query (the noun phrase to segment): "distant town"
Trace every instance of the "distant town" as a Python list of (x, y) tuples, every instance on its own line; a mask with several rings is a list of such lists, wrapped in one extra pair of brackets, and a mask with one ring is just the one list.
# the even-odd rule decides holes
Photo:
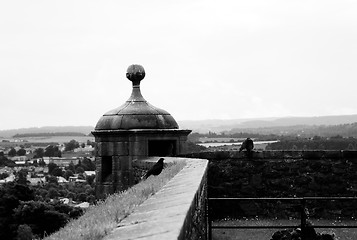
[[(95, 145), (93, 137), (80, 134), (43, 134), (20, 136), (0, 139), (0, 218), (2, 235), (8, 237), (5, 239), (12, 239), (18, 231), (27, 231), (28, 227), (21, 224), (24, 219), (33, 217), (35, 226), (31, 231), (33, 235), (42, 238), (44, 233), (48, 233), (56, 230), (71, 219), (79, 217), (90, 205), (95, 204), (95, 162), (94, 153)], [(52, 226), (47, 226), (40, 222), (47, 218), (51, 219)], [(22, 208), (26, 207), (27, 211)]]
[[(24, 138), (1, 139), (0, 148), (0, 184), (15, 181), (17, 173), (21, 171), (26, 172), (26, 179), (29, 185), (42, 185), (48, 182), (48, 176), (55, 176), (59, 184), (70, 183), (85, 183), (90, 177), (94, 182), (95, 170), (95, 159), (93, 155), (94, 147), (95, 143), (89, 140), (85, 142), (79, 142), (73, 139), (68, 142), (52, 143), (48, 143), (45, 141), (41, 143), (38, 139), (34, 142), (30, 142)], [(85, 163), (83, 169), (82, 162), (90, 163), (88, 167)], [(39, 135), (37, 138), (41, 138)]]

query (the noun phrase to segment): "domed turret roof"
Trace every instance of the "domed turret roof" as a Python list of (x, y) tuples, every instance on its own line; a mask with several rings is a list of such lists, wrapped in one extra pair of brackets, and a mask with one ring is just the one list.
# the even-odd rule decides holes
[(118, 130), (141, 129), (178, 129), (178, 125), (174, 118), (166, 111), (156, 107), (147, 102), (142, 95), (140, 89), (140, 82), (145, 76), (145, 72), (143, 67), (139, 65), (130, 65), (126, 75), (129, 80), (132, 81), (133, 87), (131, 96), (124, 104), (119, 107), (105, 113), (99, 120), (94, 130)]

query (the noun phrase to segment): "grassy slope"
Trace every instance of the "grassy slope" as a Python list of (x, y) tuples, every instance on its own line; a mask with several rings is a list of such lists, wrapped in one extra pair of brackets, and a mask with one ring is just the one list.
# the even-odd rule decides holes
[(156, 177), (150, 177), (146, 180), (141, 182), (125, 191), (108, 196), (108, 198), (94, 206), (89, 208), (83, 216), (76, 220), (69, 222), (63, 229), (44, 239), (51, 240), (57, 240), (61, 239), (72, 240), (96, 240), (101, 239), (115, 228), (121, 220), (128, 216), (135, 208), (137, 206), (144, 202), (147, 198), (154, 194), (159, 190), (175, 175), (184, 167), (186, 163), (182, 161), (179, 161), (164, 169), (160, 175)]

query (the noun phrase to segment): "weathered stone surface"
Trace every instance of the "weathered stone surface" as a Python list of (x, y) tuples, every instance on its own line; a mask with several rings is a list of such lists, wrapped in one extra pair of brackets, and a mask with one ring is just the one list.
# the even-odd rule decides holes
[(129, 154), (129, 143), (127, 142), (113, 142), (113, 155), (122, 156), (128, 156)]
[(112, 142), (100, 142), (98, 143), (97, 144), (97, 150), (98, 156), (112, 156), (114, 155), (113, 146), (114, 146)]
[(148, 155), (147, 142), (142, 139), (143, 140), (139, 141), (130, 142), (130, 148), (129, 155), (134, 156), (146, 156)]

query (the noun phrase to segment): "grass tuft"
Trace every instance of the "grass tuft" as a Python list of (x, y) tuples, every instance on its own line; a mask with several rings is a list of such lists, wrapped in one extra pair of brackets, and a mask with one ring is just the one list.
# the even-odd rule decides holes
[(69, 222), (66, 226), (55, 233), (45, 238), (47, 240), (58, 240), (62, 239), (71, 240), (97, 240), (101, 239), (112, 231), (117, 226), (119, 222), (132, 213), (134, 209), (152, 195), (158, 191), (173, 177), (186, 165), (186, 161), (176, 161), (164, 169), (160, 175), (149, 177), (147, 180), (143, 181), (124, 191), (110, 195), (104, 200), (99, 202), (94, 206), (92, 206), (86, 211), (84, 215), (77, 219)]

